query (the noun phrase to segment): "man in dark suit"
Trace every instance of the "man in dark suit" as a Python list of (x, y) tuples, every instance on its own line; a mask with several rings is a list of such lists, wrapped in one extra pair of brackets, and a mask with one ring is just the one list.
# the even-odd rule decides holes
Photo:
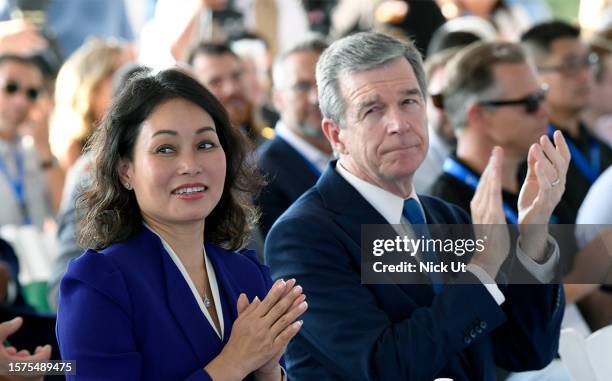
[(258, 151), (258, 164), (268, 182), (258, 200), (262, 215), (260, 222), (260, 230), (265, 238), (275, 220), (298, 198), (308, 189), (314, 185), (330, 160), (331, 148), (321, 129), (321, 114), (319, 108), (315, 74), (316, 61), (327, 46), (323, 39), (311, 38), (295, 45), (280, 55), (273, 67), (274, 92), (273, 99), (281, 118), (275, 128), (275, 137), (261, 146)]
[[(514, 371), (543, 368), (555, 357), (564, 302), (562, 288), (553, 284), (527, 285), (498, 285), (494, 280), (509, 251), (509, 238), (500, 233), (491, 238), (498, 245), (472, 258), (463, 277), (468, 284), (363, 284), (361, 276), (361, 224), (392, 224), (416, 231), (423, 222), (438, 224), (470, 223), (470, 218), (459, 208), (434, 198), (417, 195), (411, 183), (413, 175), (425, 156), (428, 144), (425, 110), (426, 87), (420, 55), (415, 48), (383, 34), (361, 33), (338, 40), (325, 51), (317, 64), (317, 82), (323, 119), (322, 129), (340, 159), (331, 163), (315, 186), (294, 203), (279, 219), (268, 235), (265, 253), (274, 278), (296, 278), (308, 296), (309, 306), (301, 332), (290, 344), (285, 355), (290, 379), (298, 380), (432, 380), (438, 377), (449, 377), (457, 381), (495, 380), (495, 365)], [(569, 155), (560, 134), (555, 135), (556, 148), (549, 143), (539, 147), (523, 186), (524, 202), (519, 208), (519, 228), (521, 236), (515, 252), (521, 265), (543, 284), (551, 281), (558, 256), (557, 244), (549, 238), (546, 224), (563, 191)], [(505, 224), (501, 198), (501, 169), (504, 157), (500, 149), (494, 149), (472, 203), (472, 220), (479, 224)], [(526, 240), (525, 224), (539, 224)]]

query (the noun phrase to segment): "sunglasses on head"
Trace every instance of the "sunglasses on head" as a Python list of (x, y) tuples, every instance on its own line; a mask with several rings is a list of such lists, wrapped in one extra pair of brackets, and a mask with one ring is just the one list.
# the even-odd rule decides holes
[(22, 87), (18, 82), (12, 81), (8, 81), (4, 83), (2, 88), (5, 93), (11, 95), (15, 94), (23, 89), (27, 98), (33, 101), (37, 99), (41, 92), (39, 88), (33, 87)]
[(539, 109), (540, 103), (545, 99), (548, 88), (544, 85), (540, 90), (536, 92), (526, 96), (526, 97), (514, 100), (498, 100), (482, 101), (477, 104), (490, 107), (517, 106), (524, 106), (526, 114), (532, 114), (536, 113)]

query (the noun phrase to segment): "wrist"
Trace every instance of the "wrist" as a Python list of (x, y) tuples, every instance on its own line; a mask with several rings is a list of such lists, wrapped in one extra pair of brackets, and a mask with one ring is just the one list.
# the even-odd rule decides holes
[(531, 225), (520, 226), (520, 235), (518, 241), (519, 248), (528, 256), (537, 262), (544, 262), (547, 256), (548, 240), (548, 228), (546, 224), (536, 225), (529, 224)]
[(522, 235), (518, 240), (518, 245), (521, 251), (538, 263), (544, 263), (548, 258), (548, 241), (546, 238), (542, 239), (528, 239), (524, 241)]
[(498, 274), (501, 267), (501, 263), (493, 263), (485, 261), (478, 260), (478, 259), (475, 255), (469, 263), (470, 264), (478, 267), (484, 271), (494, 280), (496, 279), (497, 275)]
[(270, 381), (275, 380), (273, 381), (281, 380), (283, 372), (279, 364), (277, 363), (270, 368), (262, 367), (255, 371), (255, 376), (256, 380), (261, 381)]
[(238, 381), (243, 379), (247, 376), (248, 372), (242, 369), (240, 362), (232, 361), (226, 357), (228, 356), (222, 352), (203, 368), (214, 381)]

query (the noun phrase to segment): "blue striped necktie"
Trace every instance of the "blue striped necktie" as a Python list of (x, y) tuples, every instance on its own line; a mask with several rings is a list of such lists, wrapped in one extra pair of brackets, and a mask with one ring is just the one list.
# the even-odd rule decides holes
[[(405, 200), (403, 206), (403, 216), (411, 223), (411, 227), (416, 235), (416, 239), (430, 239), (430, 234), (427, 226), (426, 221), (420, 206), (417, 200), (410, 197), (409, 199)], [(435, 272), (431, 272), (428, 274), (432, 281), (432, 285), (435, 293), (439, 293), (443, 287), (443, 283), (442, 274)], [(437, 253), (428, 253), (429, 257), (432, 258), (434, 263), (440, 263)], [(425, 260), (425, 258), (421, 258), (421, 260)]]

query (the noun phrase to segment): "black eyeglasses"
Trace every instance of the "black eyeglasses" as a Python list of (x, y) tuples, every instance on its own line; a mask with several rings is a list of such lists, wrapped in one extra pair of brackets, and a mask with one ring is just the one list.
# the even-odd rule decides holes
[(515, 106), (524, 106), (526, 114), (532, 114), (536, 113), (539, 109), (540, 103), (545, 99), (548, 89), (545, 85), (540, 90), (523, 98), (514, 100), (498, 100), (482, 101), (478, 102), (479, 105), (492, 107)]
[(28, 99), (32, 101), (36, 100), (40, 94), (41, 90), (35, 87), (24, 87), (17, 82), (13, 81), (8, 81), (3, 83), (2, 90), (7, 94), (12, 95), (18, 92), (23, 88), (24, 92)]
[(599, 59), (596, 53), (591, 53), (581, 57), (574, 57), (565, 61), (559, 65), (551, 66), (540, 66), (537, 68), (540, 73), (551, 72), (558, 72), (566, 76), (570, 76), (574, 75), (583, 69), (591, 67), (598, 64)]

